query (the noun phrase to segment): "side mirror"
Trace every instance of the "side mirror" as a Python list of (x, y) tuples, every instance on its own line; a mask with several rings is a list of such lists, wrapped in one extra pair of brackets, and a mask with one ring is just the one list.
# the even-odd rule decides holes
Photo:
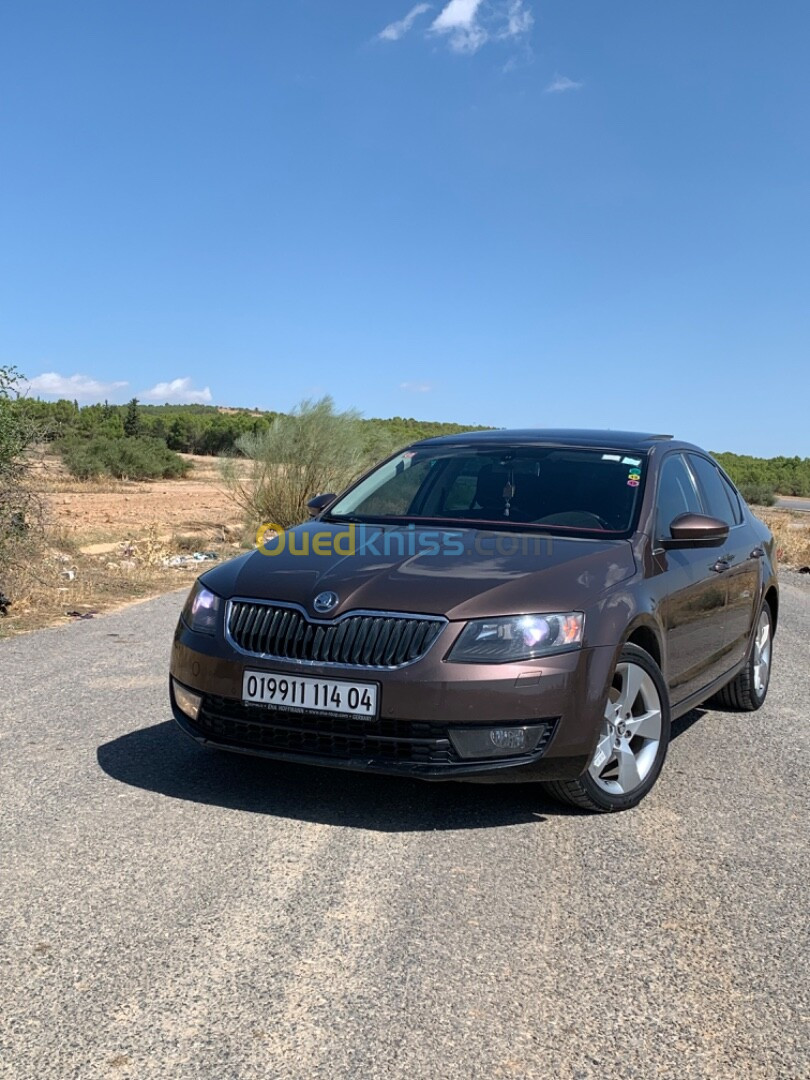
[(727, 538), (729, 533), (729, 525), (718, 518), (707, 515), (692, 513), (685, 513), (675, 518), (670, 525), (670, 537), (661, 541), (662, 546), (666, 548), (673, 548), (699, 546), (713, 546), (722, 544)]
[(315, 517), (330, 505), (337, 497), (335, 493), (318, 494), (311, 498), (306, 504), (311, 517)]

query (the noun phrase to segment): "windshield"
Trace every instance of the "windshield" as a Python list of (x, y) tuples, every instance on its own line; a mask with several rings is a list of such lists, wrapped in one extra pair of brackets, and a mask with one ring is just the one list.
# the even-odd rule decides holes
[(645, 457), (626, 452), (556, 447), (507, 446), (480, 450), (466, 445), (439, 449), (409, 449), (382, 464), (330, 508), (328, 519), (352, 518), (357, 521), (452, 521), (487, 526), (521, 525), (588, 533), (628, 533), (633, 527), (641, 492)]

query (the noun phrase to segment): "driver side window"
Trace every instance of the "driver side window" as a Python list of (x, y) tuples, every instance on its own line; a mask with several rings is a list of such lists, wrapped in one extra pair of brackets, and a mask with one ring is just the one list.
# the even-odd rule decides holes
[(656, 538), (661, 539), (671, 539), (670, 525), (672, 521), (681, 514), (690, 513), (702, 513), (702, 507), (693, 483), (691, 475), (680, 455), (672, 455), (663, 461), (658, 484), (656, 520)]

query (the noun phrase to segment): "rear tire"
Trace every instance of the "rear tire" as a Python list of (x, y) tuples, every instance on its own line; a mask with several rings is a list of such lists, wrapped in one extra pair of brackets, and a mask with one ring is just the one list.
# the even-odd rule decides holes
[(666, 685), (659, 667), (647, 652), (631, 643), (623, 647), (612, 679), (596, 749), (587, 770), (574, 780), (548, 782), (546, 786), (554, 798), (592, 812), (609, 813), (632, 808), (639, 804), (655, 784), (664, 762), (670, 737), (670, 704)]
[(766, 698), (769, 684), (772, 661), (773, 617), (770, 607), (766, 600), (761, 608), (755, 631), (744, 667), (735, 677), (706, 703), (710, 706), (746, 712), (755, 711), (761, 707)]

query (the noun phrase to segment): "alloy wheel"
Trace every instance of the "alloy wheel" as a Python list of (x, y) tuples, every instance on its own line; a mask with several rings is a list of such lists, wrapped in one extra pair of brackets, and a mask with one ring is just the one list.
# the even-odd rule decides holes
[(753, 660), (753, 681), (756, 694), (761, 697), (767, 689), (770, 674), (771, 656), (771, 620), (767, 604), (761, 612), (754, 641)]
[(662, 735), (662, 709), (660, 697), (653, 678), (640, 665), (627, 661), (618, 663), (606, 706), (598, 744), (589, 768), (590, 777), (604, 791), (613, 795), (627, 795), (641, 785), (654, 765)]

